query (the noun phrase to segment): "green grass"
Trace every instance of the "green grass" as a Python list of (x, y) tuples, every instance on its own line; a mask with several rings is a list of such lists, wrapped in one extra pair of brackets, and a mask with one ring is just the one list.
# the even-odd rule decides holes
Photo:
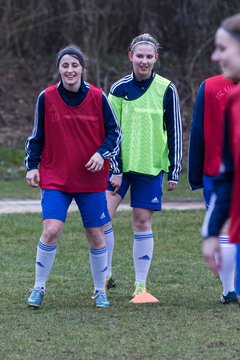
[(24, 150), (17, 149), (11, 148), (0, 148), (0, 199), (39, 199), (39, 191), (36, 191), (28, 186), (25, 181), (26, 170), (23, 163), (24, 155)]
[[(26, 171), (23, 165), (24, 153), (24, 149), (0, 148), (0, 199), (40, 199), (40, 193), (38, 189), (34, 189), (29, 187), (26, 183), (25, 179)], [(180, 178), (177, 188), (172, 192), (166, 192), (166, 175), (165, 177), (165, 181), (163, 189), (163, 201), (202, 201), (202, 193), (200, 190), (192, 192), (190, 189), (188, 184), (186, 171), (183, 171)], [(129, 194), (127, 194), (125, 200), (128, 201), (129, 199)]]
[[(15, 179), (0, 181), (0, 200), (9, 199), (40, 199), (40, 194), (39, 189), (35, 189), (31, 188), (26, 184), (25, 179), (25, 172), (20, 179)], [(166, 183), (164, 183), (163, 190), (163, 201), (202, 201), (202, 191), (200, 190), (194, 191), (194, 192), (190, 190), (187, 181), (187, 175), (183, 172), (181, 175), (179, 183), (174, 191), (170, 192), (166, 192)], [(129, 192), (124, 200), (129, 202)]]
[[(40, 193), (39, 189), (34, 189), (30, 187), (26, 184), (25, 177), (25, 172), (21, 174), (21, 178), (14, 179), (12, 178), (8, 180), (0, 180), (0, 200), (9, 199), (40, 199)], [(202, 190), (192, 191), (190, 189), (187, 180), (187, 176), (185, 172), (183, 172), (180, 177), (180, 179), (176, 189), (171, 192), (166, 191), (166, 179), (163, 187), (163, 201), (202, 201)], [(123, 200), (128, 201), (129, 199), (129, 192)]]
[(0, 181), (0, 200), (15, 199), (29, 199), (36, 200), (40, 199), (40, 193), (39, 189), (36, 189), (29, 187), (25, 181), (25, 175), (24, 173), (21, 179), (13, 179), (5, 181)]
[(188, 182), (187, 175), (186, 171), (182, 171), (180, 175), (179, 182), (175, 190), (173, 191), (166, 191), (167, 181), (167, 176), (165, 176), (163, 190), (163, 201), (202, 201), (203, 197), (202, 196), (202, 190), (191, 191)]
[(209, 272), (202, 260), (199, 230), (204, 216), (204, 210), (190, 211), (165, 211), (155, 214), (154, 223), (155, 250), (148, 281), (148, 290), (159, 299), (160, 303), (135, 305), (130, 303), (134, 277), (132, 257), (132, 230), (131, 217), (128, 212), (118, 212), (114, 220), (115, 236), (114, 271), (117, 281), (117, 287), (109, 291), (109, 298), (113, 306), (107, 309), (96, 309), (93, 305), (91, 298), (93, 288), (88, 257), (88, 248), (78, 213), (70, 213), (60, 242), (56, 259), (48, 283), (46, 294), (42, 308), (36, 311), (28, 309), (25, 302), (28, 290), (34, 283), (34, 268), (36, 246), (41, 230), (41, 221), (40, 214), (1, 215), (0, 291), (0, 358), (4, 360), (21, 360), (44, 359), (54, 360), (129, 359), (133, 360), (164, 359), (170, 360), (227, 359), (237, 359), (239, 355), (239, 307), (235, 305), (224, 306), (217, 302), (222, 290), (218, 279)]

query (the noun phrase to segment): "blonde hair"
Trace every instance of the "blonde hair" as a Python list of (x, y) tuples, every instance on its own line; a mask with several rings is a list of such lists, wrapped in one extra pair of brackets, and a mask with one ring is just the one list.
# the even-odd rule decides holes
[(160, 45), (155, 38), (153, 38), (149, 33), (146, 33), (139, 35), (133, 39), (129, 47), (129, 51), (133, 51), (134, 47), (139, 44), (151, 44), (155, 49), (156, 53), (158, 53), (159, 48), (160, 50)]

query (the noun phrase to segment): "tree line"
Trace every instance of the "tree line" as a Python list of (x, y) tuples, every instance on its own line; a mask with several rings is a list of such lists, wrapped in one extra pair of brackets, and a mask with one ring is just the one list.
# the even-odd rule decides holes
[[(54, 64), (54, 57), (59, 49), (71, 43), (79, 45), (88, 57), (88, 80), (101, 87), (108, 93), (111, 84), (131, 70), (127, 55), (128, 47), (133, 37), (147, 31), (161, 43), (160, 58), (157, 70), (160, 74), (170, 79), (177, 87), (180, 97), (184, 128), (188, 128), (195, 98), (198, 87), (204, 78), (216, 74), (219, 70), (210, 62), (210, 55), (214, 45), (214, 34), (222, 19), (240, 11), (240, 5), (239, 0), (171, 0), (63, 0), (0, 0), (0, 53), (1, 57), (0, 66), (0, 73), (7, 73), (5, 64), (9, 64), (7, 71), (12, 72), (11, 66), (18, 66), (26, 74), (25, 85), (29, 92), (29, 99), (33, 99), (32, 92), (38, 89), (38, 84), (44, 87), (53, 80), (55, 71)], [(0, 109), (0, 124), (7, 123)], [(32, 106), (27, 105), (24, 111), (33, 111), (34, 105), (34, 100)], [(30, 115), (26, 114), (26, 119), (31, 119)], [(24, 88), (21, 95), (23, 97)]]

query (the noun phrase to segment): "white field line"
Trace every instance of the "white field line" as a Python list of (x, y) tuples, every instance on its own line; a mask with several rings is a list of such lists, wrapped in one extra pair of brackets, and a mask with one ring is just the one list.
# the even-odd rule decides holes
[[(0, 200), (0, 214), (7, 213), (19, 213), (26, 212), (37, 213), (41, 212), (41, 205), (39, 200)], [(175, 209), (178, 210), (201, 209), (205, 208), (204, 204), (200, 202), (167, 202), (162, 205), (163, 210), (171, 210)], [(118, 211), (127, 211), (132, 209), (128, 204), (124, 203), (119, 206)], [(69, 211), (78, 211), (77, 205), (73, 202), (70, 206)]]

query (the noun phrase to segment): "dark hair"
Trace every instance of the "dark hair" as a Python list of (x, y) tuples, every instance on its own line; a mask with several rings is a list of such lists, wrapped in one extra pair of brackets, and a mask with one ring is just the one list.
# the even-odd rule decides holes
[(56, 64), (58, 68), (61, 58), (65, 55), (71, 55), (78, 59), (82, 67), (85, 68), (86, 64), (86, 57), (77, 45), (73, 44), (69, 45), (59, 51), (56, 57)]
[(160, 49), (160, 45), (155, 38), (153, 38), (149, 33), (145, 33), (140, 35), (139, 35), (133, 39), (129, 47), (129, 51), (132, 51), (135, 46), (139, 43), (141, 43), (152, 44), (154, 47), (156, 51), (157, 54), (159, 49)]
[(238, 13), (223, 20), (221, 24), (221, 27), (228, 31), (236, 34), (240, 36), (240, 13)]

